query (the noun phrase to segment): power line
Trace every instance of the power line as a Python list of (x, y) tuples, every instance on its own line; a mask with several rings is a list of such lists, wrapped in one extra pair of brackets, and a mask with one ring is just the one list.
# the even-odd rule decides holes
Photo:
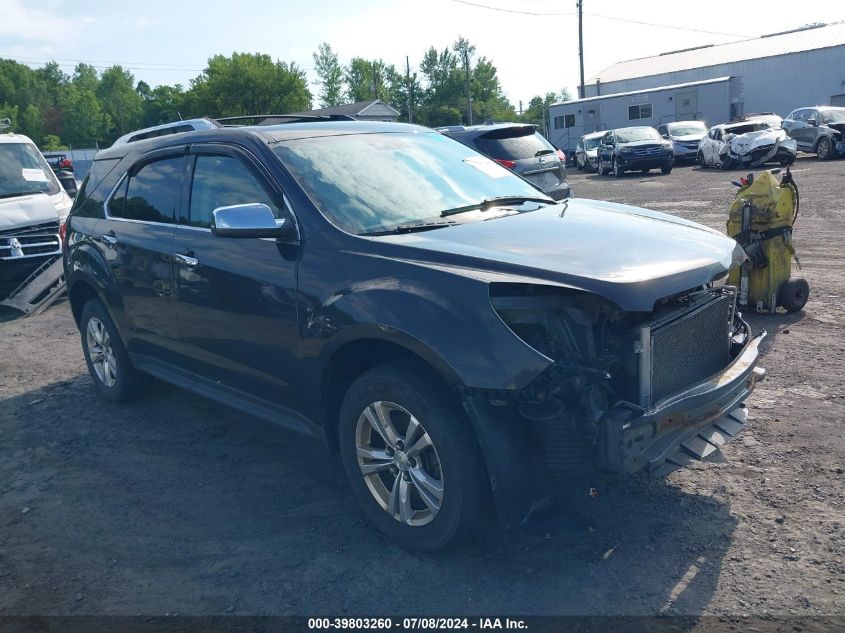
[[(655, 27), (684, 31), (695, 32), (729, 37), (750, 38), (755, 36), (745, 34), (729, 33), (664, 24), (655, 23), (588, 12), (584, 12), (584, 15), (610, 20)], [(510, 9), (472, 2), (468, 0), (451, 0), (454, 2), (479, 8), (495, 11), (532, 16), (571, 16), (576, 15), (576, 12), (534, 12)]]
[(587, 15), (608, 20), (618, 21), (636, 24), (683, 31), (687, 31), (715, 35), (742, 38), (751, 38), (756, 36), (745, 34), (729, 33), (705, 30), (687, 27), (682, 27), (671, 25), (654, 23), (625, 18), (622, 18), (593, 13), (584, 13)]
[(574, 15), (574, 12), (533, 12), (502, 8), (471, 2), (467, 0), (451, 0), (454, 2), (480, 8), (508, 13), (535, 16), (567, 16)]

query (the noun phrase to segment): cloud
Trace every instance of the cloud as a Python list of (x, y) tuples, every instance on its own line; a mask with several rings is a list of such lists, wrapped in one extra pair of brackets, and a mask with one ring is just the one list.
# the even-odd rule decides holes
[(0, 19), (0, 36), (10, 36), (19, 41), (44, 43), (66, 41), (76, 35), (83, 25), (93, 23), (92, 19), (83, 17), (69, 18), (61, 14), (66, 11), (57, 7), (55, 11), (44, 10), (40, 2), (38, 7), (25, 3), (20, 0), (4, 0), (2, 8), (2, 19)]

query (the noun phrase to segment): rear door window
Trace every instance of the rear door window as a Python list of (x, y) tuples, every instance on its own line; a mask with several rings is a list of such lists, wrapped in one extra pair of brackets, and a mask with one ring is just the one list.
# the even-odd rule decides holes
[(531, 130), (527, 132), (521, 129), (499, 133), (494, 136), (488, 135), (478, 137), (476, 141), (478, 148), (484, 153), (493, 158), (519, 160), (546, 154), (553, 154), (555, 151), (553, 146), (539, 134)]
[(180, 194), (180, 189), (185, 167), (184, 156), (179, 156), (160, 159), (146, 164), (122, 182), (109, 203), (108, 208), (110, 217), (158, 223), (174, 223)]

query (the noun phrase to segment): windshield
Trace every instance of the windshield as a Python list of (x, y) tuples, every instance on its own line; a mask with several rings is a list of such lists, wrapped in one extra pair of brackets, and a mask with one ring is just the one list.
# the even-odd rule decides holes
[(845, 108), (841, 108), (839, 109), (829, 109), (821, 111), (821, 119), (822, 123), (845, 123)]
[(0, 143), (0, 198), (6, 198), (30, 194), (43, 193), (51, 195), (59, 193), (60, 188), (49, 166), (35, 147), (25, 143)]
[(671, 135), (676, 136), (685, 136), (690, 135), (705, 134), (707, 130), (704, 124), (700, 122), (681, 122), (668, 125), (668, 130)]
[(584, 139), (584, 146), (586, 150), (590, 150), (598, 148), (601, 142), (602, 135), (597, 137)]
[(390, 133), (347, 135), (298, 139), (279, 143), (274, 150), (323, 214), (334, 224), (349, 233), (360, 234), (384, 231), (401, 225), (440, 220), (444, 211), (480, 203), (484, 200), (502, 196), (545, 197), (542, 193), (500, 165), (460, 143), (436, 132), (428, 133)]
[(654, 128), (646, 127), (641, 127), (639, 128), (630, 128), (618, 130), (616, 131), (617, 142), (622, 143), (627, 143), (641, 141), (654, 140), (658, 141), (662, 139)]

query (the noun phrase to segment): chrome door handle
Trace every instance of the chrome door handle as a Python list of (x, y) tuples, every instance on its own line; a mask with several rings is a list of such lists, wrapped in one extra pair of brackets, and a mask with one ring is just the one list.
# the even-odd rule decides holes
[(115, 245), (118, 243), (118, 239), (116, 235), (113, 231), (109, 231), (101, 236), (102, 240), (107, 244), (111, 245)]
[(198, 263), (198, 259), (189, 255), (177, 253), (172, 256), (178, 261), (190, 267), (195, 267)]

